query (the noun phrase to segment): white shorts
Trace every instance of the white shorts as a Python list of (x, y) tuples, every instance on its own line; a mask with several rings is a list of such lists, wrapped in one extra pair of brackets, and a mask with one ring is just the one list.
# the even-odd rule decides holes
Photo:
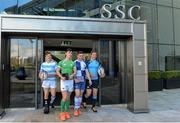
[(74, 81), (72, 80), (63, 80), (59, 81), (61, 82), (61, 91), (65, 91), (72, 92), (74, 88)]
[(56, 88), (56, 81), (51, 81), (53, 80), (49, 81), (51, 80), (44, 80), (42, 83), (42, 87), (45, 88)]

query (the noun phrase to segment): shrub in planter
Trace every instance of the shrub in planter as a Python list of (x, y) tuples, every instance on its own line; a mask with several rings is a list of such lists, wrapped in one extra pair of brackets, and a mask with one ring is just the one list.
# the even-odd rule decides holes
[(163, 80), (161, 78), (161, 71), (149, 71), (148, 74), (148, 90), (151, 91), (162, 91), (163, 87)]
[(175, 70), (173, 71), (164, 71), (162, 74), (162, 78), (164, 79), (163, 84), (165, 89), (167, 89), (180, 88), (180, 71)]

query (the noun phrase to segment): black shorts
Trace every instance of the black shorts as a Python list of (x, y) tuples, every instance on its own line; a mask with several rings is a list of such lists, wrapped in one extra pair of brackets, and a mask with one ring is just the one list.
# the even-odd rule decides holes
[(89, 86), (89, 80), (86, 80), (86, 89), (90, 89), (94, 88), (98, 89), (99, 87), (99, 80), (92, 80), (92, 84), (93, 85)]

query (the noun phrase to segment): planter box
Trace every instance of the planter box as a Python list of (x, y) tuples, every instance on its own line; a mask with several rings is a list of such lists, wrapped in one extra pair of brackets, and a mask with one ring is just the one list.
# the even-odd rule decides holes
[(149, 92), (154, 91), (162, 91), (163, 89), (163, 80), (161, 79), (159, 80), (148, 80), (148, 90)]
[(180, 78), (174, 78), (170, 79), (164, 79), (164, 81), (163, 85), (165, 89), (171, 89), (180, 88)]

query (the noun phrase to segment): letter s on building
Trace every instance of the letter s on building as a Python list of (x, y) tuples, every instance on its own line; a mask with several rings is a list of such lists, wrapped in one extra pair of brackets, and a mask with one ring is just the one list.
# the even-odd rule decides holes
[[(101, 13), (101, 18), (111, 18), (112, 15), (111, 13), (110, 10), (108, 10), (108, 8), (111, 9), (111, 4), (105, 4), (102, 6), (100, 13)], [(105, 13), (107, 14), (107, 16), (104, 16)], [(107, 8), (107, 7), (109, 7)]]
[[(115, 16), (115, 18), (125, 19), (125, 15), (126, 16), (124, 12), (122, 10), (126, 10), (125, 9), (125, 5), (118, 5), (118, 7), (117, 5), (115, 9), (116, 11), (116, 12), (121, 14), (121, 17), (118, 17), (117, 13)], [(121, 11), (120, 8), (122, 9)]]

